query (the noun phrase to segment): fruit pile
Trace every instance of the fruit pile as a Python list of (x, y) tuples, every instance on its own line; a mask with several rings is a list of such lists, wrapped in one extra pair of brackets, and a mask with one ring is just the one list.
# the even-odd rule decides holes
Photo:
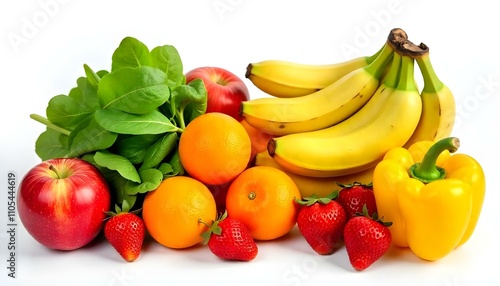
[[(35, 151), (43, 161), (27, 173), (21, 182), (18, 199), (20, 219), (33, 238), (46, 247), (64, 250), (78, 249), (92, 241), (100, 232), (126, 261), (134, 261), (139, 257), (144, 239), (148, 236), (161, 245), (179, 250), (203, 244), (220, 259), (250, 261), (258, 256), (258, 242), (275, 240), (286, 235), (296, 226), (313, 251), (322, 255), (331, 255), (344, 245), (354, 270), (366, 269), (386, 253), (390, 246), (407, 247), (423, 260), (437, 260), (470, 239), (479, 217), (485, 192), (483, 169), (473, 158), (464, 154), (455, 154), (460, 141), (451, 135), (455, 114), (454, 98), (449, 88), (439, 80), (431, 65), (428, 46), (413, 44), (402, 29), (392, 29), (382, 48), (372, 56), (356, 58), (342, 63), (318, 66), (272, 60), (249, 64), (245, 76), (267, 96), (252, 100), (243, 80), (223, 68), (201, 67), (184, 73), (181, 59), (174, 46), (164, 45), (150, 50), (137, 39), (126, 37), (112, 55), (111, 70), (94, 71), (84, 64), (85, 75), (67, 95), (58, 95), (49, 100), (45, 117), (34, 114), (30, 117), (48, 127), (37, 139)], [(420, 91), (416, 84), (415, 61), (422, 73), (424, 85)]]

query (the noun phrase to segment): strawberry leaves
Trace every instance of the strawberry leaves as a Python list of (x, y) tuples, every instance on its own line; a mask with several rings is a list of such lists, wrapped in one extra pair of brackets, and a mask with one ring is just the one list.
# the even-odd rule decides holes
[(227, 218), (227, 211), (226, 211), (220, 215), (215, 221), (213, 221), (211, 225), (209, 225), (204, 222), (200, 220), (200, 222), (206, 225), (209, 229), (201, 234), (203, 244), (206, 245), (209, 241), (213, 234), (217, 235), (221, 235), (223, 229), (219, 226), (219, 222)]
[(394, 223), (390, 222), (387, 222), (383, 221), (383, 217), (378, 218), (378, 213), (375, 212), (370, 216), (366, 205), (367, 204), (363, 205), (362, 212), (360, 212), (356, 213), (356, 216), (363, 216), (381, 224), (384, 226), (388, 227), (392, 225)]
[(312, 194), (311, 196), (300, 199), (295, 198), (295, 200), (299, 205), (306, 206), (310, 206), (316, 203), (327, 204), (334, 200), (338, 197), (338, 191), (335, 191), (324, 197), (319, 197), (315, 194)]

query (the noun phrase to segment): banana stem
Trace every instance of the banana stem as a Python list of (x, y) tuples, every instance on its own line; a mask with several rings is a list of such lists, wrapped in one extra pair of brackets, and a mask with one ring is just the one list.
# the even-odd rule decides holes
[(398, 53), (394, 53), (391, 65), (390, 66), (389, 70), (384, 80), (383, 81), (383, 85), (387, 87), (395, 88), (397, 84), (398, 80), (398, 77), (400, 69), (401, 61), (401, 57)]
[(399, 80), (397, 87), (397, 89), (404, 90), (416, 90), (417, 88), (415, 84), (414, 75), (414, 59), (408, 56), (401, 56), (401, 68)]
[(388, 62), (392, 59), (394, 51), (394, 49), (386, 42), (383, 47), (382, 50), (375, 60), (372, 63), (365, 67), (365, 70), (372, 75), (379, 80)]
[(408, 40), (404, 40), (399, 43), (399, 45), (396, 49), (396, 51), (403, 55), (409, 56), (415, 59), (415, 58), (420, 57), (424, 55), (429, 53), (429, 49), (428, 48), (425, 44), (421, 43), (420, 45), (417, 45), (412, 42)]
[(399, 28), (395, 28), (390, 31), (390, 32), (387, 40), (393, 49), (398, 49), (401, 44), (407, 40), (408, 40), (408, 37), (406, 33), (403, 29)]
[(439, 91), (443, 88), (444, 84), (440, 80), (435, 72), (431, 63), (429, 54), (428, 53), (416, 58), (416, 61), (423, 77), (424, 83), (423, 92), (434, 93)]
[(376, 60), (378, 56), (379, 56), (382, 51), (384, 47), (382, 46), (376, 53), (372, 55), (367, 57), (366, 60), (367, 64), (371, 64), (374, 60)]

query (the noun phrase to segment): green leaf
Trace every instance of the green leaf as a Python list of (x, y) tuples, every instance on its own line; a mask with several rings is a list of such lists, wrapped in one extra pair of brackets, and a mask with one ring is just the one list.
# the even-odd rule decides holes
[(59, 133), (59, 134), (58, 138), (61, 145), (66, 151), (67, 153), (69, 149), (69, 136), (64, 134)]
[(126, 158), (134, 164), (139, 164), (143, 162), (145, 157), (148, 150), (155, 142), (159, 140), (163, 136), (160, 134), (145, 134), (143, 135), (134, 135), (123, 139), (119, 139), (115, 144), (116, 149), (116, 153)]
[(97, 92), (102, 109), (113, 108), (130, 113), (139, 114), (144, 114), (156, 109), (168, 100), (170, 96), (170, 90), (167, 81), (167, 75), (162, 71), (155, 68), (144, 66), (133, 68), (121, 68), (106, 75), (101, 78)]
[(138, 40), (132, 37), (125, 37), (121, 42), (118, 47), (114, 52), (112, 56), (112, 71), (118, 70), (118, 69), (126, 67), (134, 67), (145, 66), (149, 64), (150, 60), (150, 55), (147, 46)]
[(100, 76), (91, 69), (88, 65), (84, 64), (84, 69), (88, 82), (93, 88), (97, 90), (98, 84), (99, 86)]
[(88, 153), (83, 155), (79, 158), (90, 163), (96, 167), (101, 170), (105, 168), (101, 168), (103, 167), (98, 166), (94, 159), (94, 157), (95, 153)]
[(168, 132), (174, 132), (179, 131), (179, 128), (170, 122), (170, 120), (157, 110), (154, 110), (146, 114), (142, 114), (140, 115), (128, 113), (112, 109), (103, 109), (95, 112), (95, 116), (98, 123), (105, 129), (109, 131), (121, 134), (130, 134), (134, 135), (149, 134), (158, 134)]
[(168, 155), (167, 162), (163, 162), (156, 168), (161, 171), (164, 177), (164, 179), (175, 176), (180, 175), (184, 175), (184, 169), (180, 161), (179, 153), (177, 147), (169, 156)]
[(126, 213), (130, 211), (131, 207), (125, 199), (122, 203), (121, 211), (124, 213)]
[(138, 184), (130, 181), (126, 183), (125, 188), (128, 195), (135, 195), (139, 193), (145, 193), (157, 189), (163, 179), (163, 174), (157, 169), (144, 169), (139, 172), (142, 183)]
[[(176, 110), (168, 100), (167, 102), (162, 105), (159, 107), (158, 108), (159, 111), (172, 121), (175, 122)], [(174, 94), (171, 90), (171, 94), (173, 95)]]
[(75, 99), (79, 104), (85, 107), (90, 110), (95, 110), (100, 109), (100, 106), (98, 100), (97, 94), (97, 90), (89, 81), (86, 77), (81, 77), (77, 79), (77, 87), (72, 88), (69, 93), (68, 96)]
[[(66, 157), (68, 154), (67, 139), (68, 136), (62, 134), (47, 127), (47, 130), (40, 134), (37, 139), (35, 145), (35, 152), (39, 157), (43, 161), (54, 158)], [(63, 143), (66, 141), (66, 144)], [(65, 137), (65, 139), (61, 137)]]
[(109, 73), (109, 71), (105, 70), (101, 70), (97, 72), (97, 75), (101, 78), (105, 75)]
[(141, 183), (141, 179), (135, 167), (129, 160), (122, 156), (111, 153), (107, 151), (99, 151), (95, 153), (94, 158), (95, 161), (99, 166), (108, 168), (108, 169), (117, 171), (122, 177), (126, 179), (134, 182)]
[(111, 170), (107, 169), (102, 171), (102, 172), (112, 191), (114, 202), (120, 202), (127, 201), (131, 208), (133, 207), (136, 201), (137, 197), (136, 195), (129, 195), (127, 192), (127, 186), (131, 181), (124, 178), (116, 171)]
[(121, 174), (116, 171), (108, 169), (108, 168), (98, 165), (94, 159), (95, 153), (87, 153), (80, 158), (92, 164), (100, 170), (109, 186), (112, 194), (112, 198), (115, 205), (121, 203), (122, 205), (125, 200), (129, 204), (130, 208), (135, 204), (137, 197), (134, 195), (128, 195), (126, 191), (126, 186), (129, 181), (121, 176)]
[(95, 121), (94, 116), (91, 116), (81, 122), (71, 133), (68, 142), (70, 147), (69, 157), (79, 157), (83, 154), (99, 150), (103, 150), (108, 148), (113, 145), (117, 138), (117, 134), (109, 131), (103, 128)]
[(168, 45), (160, 46), (154, 48), (151, 52), (151, 66), (159, 69), (166, 73), (167, 77), (167, 82), (169, 86), (173, 89), (180, 85), (185, 84), (185, 77), (183, 73), (183, 65), (179, 54), (177, 50), (174, 46)]
[(47, 118), (49, 121), (63, 128), (72, 129), (82, 121), (91, 115), (94, 111), (83, 105), (72, 97), (64, 95), (58, 95), (53, 97), (49, 101), (48, 106), (46, 110)]
[(177, 148), (168, 161), (173, 170), (172, 172), (172, 176), (183, 175), (184, 175), (184, 168), (182, 165), (181, 160), (179, 156), (179, 149)]
[(182, 85), (176, 88), (173, 92), (171, 101), (172, 107), (182, 111), (181, 114), (183, 114), (183, 119), (186, 125), (194, 119), (200, 115), (205, 113), (207, 108), (207, 91), (203, 82), (201, 79), (195, 79), (186, 85)]
[(170, 177), (171, 176), (175, 176), (173, 166), (168, 163), (165, 162), (160, 164), (157, 169), (162, 173), (164, 178)]
[(147, 169), (157, 167), (177, 145), (178, 139), (177, 133), (169, 133), (164, 136), (153, 145), (149, 148), (145, 156), (144, 161), (140, 169)]

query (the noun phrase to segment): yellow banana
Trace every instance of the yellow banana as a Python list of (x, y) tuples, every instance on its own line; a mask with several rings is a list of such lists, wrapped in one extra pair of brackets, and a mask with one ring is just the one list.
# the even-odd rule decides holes
[(378, 113), (387, 111), (383, 108), (386, 107), (385, 103), (389, 100), (392, 93), (396, 88), (398, 82), (398, 78), (401, 61), (401, 55), (395, 52), (387, 75), (374, 94), (367, 103), (351, 116), (343, 121), (332, 126), (322, 129), (314, 131), (291, 134), (281, 139), (284, 140), (293, 140), (297, 137), (320, 138), (331, 138), (343, 135), (355, 131), (355, 130), (364, 126), (376, 118)]
[(309, 94), (314, 93), (320, 89), (313, 89), (296, 87), (283, 84), (277, 83), (266, 78), (261, 77), (256, 75), (251, 74), (246, 76), (254, 85), (267, 94), (277, 97), (286, 98), (303, 96)]
[(386, 43), (378, 57), (369, 65), (351, 72), (327, 87), (309, 95), (291, 98), (278, 98), (274, 97), (254, 99), (242, 102), (240, 113), (250, 125), (272, 135), (279, 136), (322, 129), (344, 120), (360, 109), (371, 97), (378, 87), (381, 74), (387, 63), (392, 57), (394, 49)]
[[(306, 95), (322, 89), (328, 86), (353, 70), (366, 66), (374, 61), (382, 49), (381, 49), (371, 56), (358, 57), (350, 60), (338, 63), (322, 65), (315, 65), (276, 60), (269, 60), (248, 64), (245, 76), (258, 88), (271, 96), (280, 97), (294, 97)], [(407, 39), (407, 33), (398, 27), (389, 32), (388, 40), (393, 48), (401, 42)]]
[(256, 87), (270, 95), (278, 97), (293, 97), (306, 95), (326, 87), (352, 71), (366, 66), (374, 61), (380, 51), (371, 56), (358, 57), (347, 61), (333, 64), (321, 65), (304, 64), (286, 61), (276, 60), (267, 60), (248, 64), (245, 77), (249, 79)]
[(343, 135), (334, 137), (324, 137), (314, 138), (308, 137), (306, 132), (302, 137), (298, 135), (292, 140), (286, 140), (287, 136), (271, 139), (268, 145), (268, 151), (271, 156), (283, 169), (296, 174), (317, 177), (326, 177), (346, 175), (362, 171), (371, 168), (379, 162), (387, 151), (391, 148), (404, 145), (413, 133), (419, 121), (422, 109), (422, 104), (419, 92), (414, 83), (414, 59), (403, 55), (398, 84), (384, 105), (383, 110), (376, 115), (369, 123), (353, 131)]
[(433, 141), (441, 139), (450, 135), (454, 125), (456, 113), (455, 101), (454, 96), (450, 89), (437, 76), (431, 64), (427, 46), (420, 44), (421, 48), (428, 51), (415, 58), (423, 77), (424, 85), (421, 92), (422, 106), (422, 114), (418, 125), (413, 135), (405, 145), (407, 147), (418, 141)]
[(328, 195), (339, 188), (337, 184), (351, 184), (355, 182), (359, 182), (363, 184), (368, 184), (372, 182), (373, 178), (373, 168), (368, 169), (358, 173), (344, 176), (319, 178), (299, 175), (293, 173), (285, 170), (275, 162), (273, 158), (269, 155), (267, 151), (256, 153), (254, 165), (259, 166), (269, 166), (284, 171), (296, 184), (300, 192), (302, 197), (308, 197), (314, 194), (320, 197)]

